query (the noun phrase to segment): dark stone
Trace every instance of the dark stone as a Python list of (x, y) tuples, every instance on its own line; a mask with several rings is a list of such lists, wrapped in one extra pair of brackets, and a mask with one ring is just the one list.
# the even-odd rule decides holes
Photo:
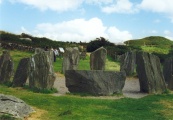
[(77, 70), (80, 58), (80, 53), (78, 49), (79, 48), (73, 47), (75, 48), (66, 48), (63, 58), (62, 72), (65, 73), (66, 70)]
[(10, 51), (3, 51), (3, 53), (1, 57), (0, 58), (0, 83), (2, 83), (9, 82), (11, 77), (13, 74), (14, 68), (14, 64), (9, 52)]
[(46, 89), (50, 89), (53, 88), (53, 85), (56, 77), (55, 76), (53, 67), (51, 57), (49, 53), (45, 52), (41, 52), (38, 54), (36, 54), (31, 57), (30, 62), (30, 69), (29, 80), (29, 84), (30, 88)]
[(136, 65), (136, 52), (134, 51), (130, 51), (128, 52), (127, 52), (121, 56), (120, 61), (120, 71), (125, 71), (127, 76), (128, 76), (132, 75), (135, 71)]
[(101, 47), (99, 48), (90, 54), (90, 69), (93, 70), (105, 70), (105, 66), (107, 55), (107, 50), (105, 48)]
[(18, 87), (23, 87), (24, 86), (26, 82), (28, 77), (29, 77), (29, 66), (30, 58), (25, 58), (21, 59), (19, 63), (14, 77), (13, 82), (13, 86)]
[(94, 95), (111, 95), (117, 93), (122, 93), (122, 90), (124, 86), (126, 77), (125, 72), (118, 72), (108, 71), (96, 70), (92, 71), (86, 70), (68, 70), (65, 72), (66, 84), (66, 85), (69, 91), (73, 93), (88, 93)]
[(168, 89), (173, 90), (173, 58), (169, 58), (165, 60), (163, 68), (163, 72), (165, 80), (165, 81), (167, 84)]
[(140, 83), (140, 90), (141, 92), (152, 93), (162, 93), (166, 90), (166, 86), (165, 81), (163, 75), (163, 73), (161, 69), (161, 66), (159, 58), (156, 56), (148, 53), (142, 52), (138, 52), (136, 58), (137, 67), (137, 71)]
[(8, 95), (0, 94), (0, 116), (5, 114), (12, 115), (12, 117), (14, 117), (20, 119), (24, 119), (24, 117), (26, 117), (33, 112), (34, 112), (34, 110), (22, 100), (10, 95)]

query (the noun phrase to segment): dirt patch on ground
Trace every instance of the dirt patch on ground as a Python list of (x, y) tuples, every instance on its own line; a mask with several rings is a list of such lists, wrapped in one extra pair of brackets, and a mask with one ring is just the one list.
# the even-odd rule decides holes
[(39, 109), (35, 107), (32, 108), (36, 111), (35, 112), (31, 114), (23, 120), (41, 120), (41, 117), (42, 115), (47, 113), (47, 111), (45, 110)]
[[(136, 78), (127, 78), (125, 84), (124, 88), (123, 89), (123, 95), (121, 96), (101, 96), (97, 97), (91, 96), (93, 97), (89, 96), (85, 98), (91, 98), (106, 99), (119, 99), (124, 97), (135, 98), (141, 98), (148, 95), (147, 93), (141, 93), (140, 91), (139, 80)], [(54, 87), (58, 89), (58, 93), (52, 94), (56, 96), (65, 95), (67, 93), (69, 93), (68, 89), (65, 85), (65, 77), (61, 74), (57, 73), (57, 79), (55, 80)]]

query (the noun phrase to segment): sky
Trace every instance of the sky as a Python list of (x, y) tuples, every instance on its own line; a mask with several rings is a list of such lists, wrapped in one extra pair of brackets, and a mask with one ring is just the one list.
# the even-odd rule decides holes
[(16, 34), (26, 33), (33, 36), (42, 37), (46, 37), (57, 41), (61, 41), (88, 42), (97, 38), (103, 37), (111, 42), (116, 43), (122, 43), (125, 41), (133, 39), (138, 39), (150, 36), (160, 36), (168, 38), (173, 40), (173, 0), (0, 0), (0, 30), (1, 30)]

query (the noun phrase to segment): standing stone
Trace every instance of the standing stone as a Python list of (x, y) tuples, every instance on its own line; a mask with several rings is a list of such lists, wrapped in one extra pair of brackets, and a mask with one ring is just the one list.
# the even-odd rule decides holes
[(40, 48), (35, 48), (35, 54), (37, 54), (45, 52), (47, 54), (49, 54), (51, 61), (54, 62), (54, 54), (53, 50), (46, 49), (46, 52), (44, 49)]
[(66, 70), (77, 70), (80, 58), (80, 53), (78, 49), (79, 48), (73, 47), (75, 48), (67, 48), (65, 51), (63, 58), (62, 72), (65, 73)]
[(52, 50), (49, 50), (44, 52), (50, 56), (51, 63), (52, 62), (53, 64), (54, 60), (54, 54)]
[(118, 93), (122, 93), (122, 90), (124, 86), (126, 77), (125, 72), (104, 71), (100, 70), (88, 71), (90, 70), (67, 70), (65, 74), (66, 84), (67, 87), (69, 91), (73, 93), (88, 93), (94, 95), (110, 95)]
[(40, 48), (35, 48), (35, 54), (38, 54), (44, 52), (44, 50)]
[(23, 87), (24, 86), (26, 82), (28, 77), (29, 77), (29, 66), (30, 58), (25, 58), (21, 59), (19, 63), (14, 77), (13, 82), (13, 86), (18, 87)]
[(127, 52), (121, 56), (120, 61), (120, 71), (124, 71), (123, 70), (125, 71), (127, 76), (129, 76), (133, 74), (135, 70), (136, 66), (136, 52), (134, 51), (130, 51), (128, 52)]
[(90, 54), (90, 69), (93, 70), (105, 70), (105, 66), (107, 55), (107, 50), (105, 48), (101, 47), (99, 48)]
[(136, 59), (137, 65), (137, 71), (140, 83), (140, 90), (141, 92), (154, 93), (162, 93), (166, 90), (166, 86), (165, 81), (163, 75), (163, 71), (162, 73), (160, 61), (158, 57), (154, 55), (148, 53), (142, 52), (138, 52), (137, 55), (137, 61)]
[(0, 58), (0, 83), (2, 83), (9, 82), (11, 77), (13, 74), (14, 68), (14, 64), (9, 52), (10, 51), (3, 51), (3, 53), (1, 57)]
[(165, 80), (165, 81), (167, 84), (168, 89), (173, 90), (173, 58), (169, 58), (165, 60), (163, 68), (163, 72)]
[(33, 55), (30, 59), (30, 67), (29, 84), (30, 88), (46, 89), (50, 89), (54, 87), (53, 86), (55, 80), (55, 76), (54, 72), (51, 58), (50, 54), (49, 54), (45, 52), (41, 52), (41, 53)]

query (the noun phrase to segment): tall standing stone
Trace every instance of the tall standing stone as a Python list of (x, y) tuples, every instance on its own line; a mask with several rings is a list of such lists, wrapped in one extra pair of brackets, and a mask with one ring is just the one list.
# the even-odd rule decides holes
[(105, 48), (101, 47), (99, 48), (90, 54), (90, 69), (93, 70), (105, 70), (105, 67), (107, 55), (107, 50)]
[(10, 52), (8, 51), (3, 51), (3, 53), (1, 57), (0, 58), (0, 83), (2, 83), (9, 82), (11, 77), (13, 74), (14, 68), (14, 64), (12, 59), (10, 55)]
[(162, 93), (166, 90), (166, 86), (165, 81), (163, 75), (163, 71), (162, 73), (160, 61), (158, 57), (154, 55), (148, 53), (142, 52), (138, 52), (136, 57), (137, 57), (136, 61), (137, 65), (137, 71), (140, 83), (140, 90), (141, 92), (154, 93)]
[(29, 84), (30, 88), (46, 89), (50, 89), (54, 87), (53, 86), (55, 80), (55, 76), (54, 72), (51, 58), (50, 54), (49, 54), (45, 52), (40, 52), (40, 53), (33, 55), (30, 59), (30, 67)]
[(136, 52), (134, 51), (131, 51), (127, 52), (125, 54), (121, 55), (120, 62), (120, 71), (124, 71), (123, 70), (125, 71), (127, 76), (129, 76), (133, 74), (135, 70), (136, 66)]
[(173, 90), (173, 58), (169, 58), (165, 60), (163, 68), (163, 72), (165, 80), (167, 84), (168, 89)]
[(35, 48), (35, 54), (38, 54), (44, 52), (44, 50), (40, 48)]
[(74, 48), (69, 47), (71, 48), (66, 48), (63, 58), (62, 72), (65, 73), (66, 70), (77, 70), (80, 58), (80, 53), (78, 49), (79, 48), (74, 47)]
[(23, 87), (24, 86), (26, 82), (28, 77), (29, 77), (29, 66), (30, 58), (25, 58), (21, 59), (19, 63), (14, 77), (13, 82), (13, 86), (18, 87)]

